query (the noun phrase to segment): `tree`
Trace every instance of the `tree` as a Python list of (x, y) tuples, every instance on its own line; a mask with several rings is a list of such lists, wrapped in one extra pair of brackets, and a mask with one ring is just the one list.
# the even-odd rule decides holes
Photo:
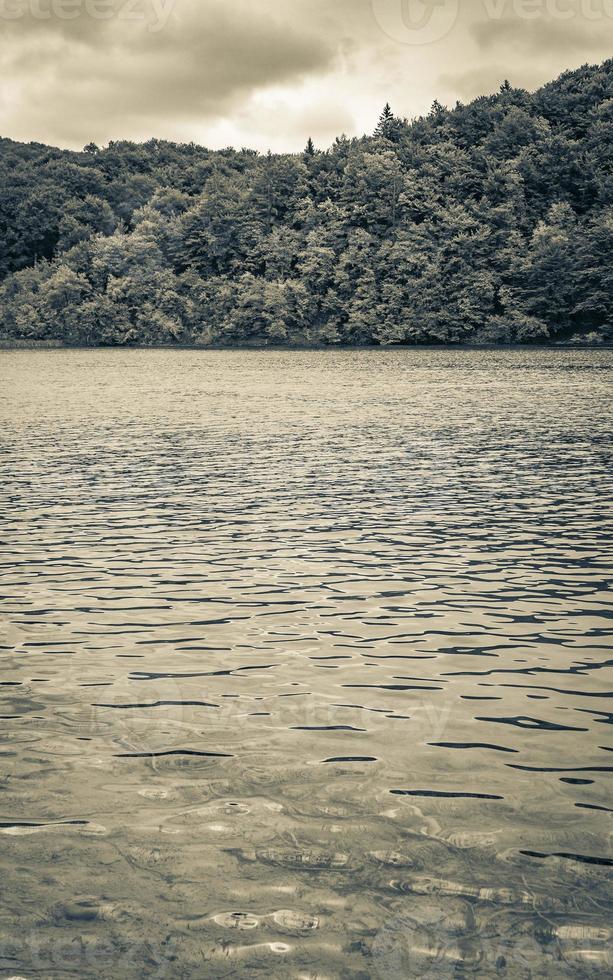
[(372, 343), (378, 324), (378, 298), (377, 285), (374, 273), (371, 268), (366, 268), (359, 278), (354, 292), (346, 308), (347, 315), (346, 332), (346, 338), (349, 343), (356, 344)]
[(372, 233), (383, 234), (396, 227), (399, 219), (400, 203), (400, 195), (404, 185), (404, 177), (401, 164), (396, 155), (390, 150), (381, 150), (375, 153), (355, 154), (349, 162), (345, 170), (345, 178), (342, 191), (342, 200), (350, 212), (351, 224), (365, 229)]
[(572, 325), (571, 316), (577, 294), (577, 272), (574, 243), (577, 229), (577, 218), (567, 203), (560, 203), (552, 206), (545, 220), (538, 223), (532, 236), (527, 256), (519, 267), (514, 293), (517, 307), (532, 316), (550, 325), (554, 331), (564, 330)]
[(210, 344), (538, 342), (548, 337), (563, 340), (579, 332), (600, 342), (613, 332), (613, 283), (610, 258), (613, 246), (613, 60), (567, 73), (533, 94), (504, 82), (499, 91), (450, 110), (435, 101), (429, 113), (409, 124), (385, 105), (373, 136), (351, 139), (343, 134), (323, 153), (309, 139), (302, 153), (261, 155), (248, 149), (211, 151), (203, 147), (154, 139), (142, 144), (120, 141), (75, 152), (0, 138), (0, 322), (4, 337), (65, 340), (71, 343), (196, 343)]
[(611, 262), (613, 251), (613, 206), (593, 215), (587, 226), (583, 227), (575, 238), (576, 258), (575, 296), (576, 302), (572, 311), (573, 321), (582, 328), (600, 330), (609, 339), (613, 334), (613, 266)]
[(385, 138), (389, 138), (389, 134), (392, 132), (395, 122), (395, 118), (389, 103), (386, 103), (380, 115), (377, 126), (375, 130), (375, 136), (381, 136)]

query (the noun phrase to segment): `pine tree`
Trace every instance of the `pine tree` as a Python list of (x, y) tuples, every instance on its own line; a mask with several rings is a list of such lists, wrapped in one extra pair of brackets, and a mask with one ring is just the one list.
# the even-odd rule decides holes
[(379, 118), (378, 124), (375, 130), (375, 136), (381, 136), (387, 139), (392, 129), (395, 118), (390, 105), (387, 101)]

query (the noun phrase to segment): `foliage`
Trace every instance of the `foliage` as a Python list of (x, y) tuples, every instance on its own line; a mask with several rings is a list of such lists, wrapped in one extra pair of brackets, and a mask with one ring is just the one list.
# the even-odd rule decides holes
[(217, 150), (156, 140), (140, 145), (120, 141), (102, 149), (91, 143), (80, 153), (0, 139), (0, 335), (22, 341), (63, 341), (70, 344), (300, 344), (529, 343), (584, 335), (593, 344), (613, 336), (613, 181), (613, 61), (568, 72), (532, 95), (504, 81), (498, 93), (448, 110), (436, 101), (428, 115), (407, 123), (385, 105), (373, 136), (352, 140), (341, 135), (327, 152), (317, 149), (310, 138), (302, 154), (261, 156), (250, 150)]

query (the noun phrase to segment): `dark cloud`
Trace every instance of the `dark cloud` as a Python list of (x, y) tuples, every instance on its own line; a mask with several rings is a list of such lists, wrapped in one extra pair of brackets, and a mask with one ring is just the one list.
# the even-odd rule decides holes
[[(342, 130), (350, 135), (372, 130), (383, 104), (389, 100), (397, 113), (411, 117), (427, 110), (435, 97), (450, 104), (496, 89), (504, 77), (529, 89), (584, 61), (598, 61), (609, 53), (613, 22), (604, 13), (598, 22), (581, 15), (587, 4), (608, 3), (612, 0), (448, 0), (459, 5), (451, 28), (434, 43), (427, 33), (413, 44), (406, 43), (406, 30), (394, 32), (403, 0), (0, 0), (0, 70), (3, 82), (0, 98), (0, 135), (77, 147), (92, 140), (165, 138), (195, 140), (217, 146), (231, 143), (265, 149), (300, 149), (308, 134), (324, 147)], [(546, 11), (554, 4), (573, 8), (572, 19), (552, 18)], [(537, 18), (525, 17), (526, 4), (537, 7)], [(3, 12), (21, 10), (22, 16), (3, 17)], [(66, 12), (75, 11), (81, 15), (67, 20)]]
[(93, 136), (103, 141), (130, 127), (173, 124), (198, 117), (213, 119), (228, 111), (255, 89), (301, 79), (315, 72), (323, 72), (333, 64), (335, 51), (325, 38), (269, 12), (265, 6), (208, 2), (199, 4), (185, 3), (173, 12), (161, 30), (151, 29), (154, 18), (130, 21), (123, 19), (101, 22), (86, 16), (70, 22), (41, 20), (31, 17), (12, 23), (0, 46), (4, 71), (11, 74), (21, 102), (20, 124), (57, 132), (60, 141)]

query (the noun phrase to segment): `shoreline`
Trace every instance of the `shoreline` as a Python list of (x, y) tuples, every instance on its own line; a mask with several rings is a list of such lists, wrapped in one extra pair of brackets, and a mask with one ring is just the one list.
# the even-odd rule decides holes
[(0, 351), (166, 351), (269, 352), (304, 352), (311, 351), (334, 352), (357, 352), (430, 351), (435, 350), (460, 351), (565, 350), (605, 351), (613, 349), (613, 343), (589, 344), (558, 342), (523, 344), (425, 344), (403, 345), (330, 345), (314, 344), (294, 345), (286, 344), (204, 345), (188, 344), (148, 345), (144, 344), (122, 345), (71, 345), (50, 341), (14, 341), (0, 340)]

